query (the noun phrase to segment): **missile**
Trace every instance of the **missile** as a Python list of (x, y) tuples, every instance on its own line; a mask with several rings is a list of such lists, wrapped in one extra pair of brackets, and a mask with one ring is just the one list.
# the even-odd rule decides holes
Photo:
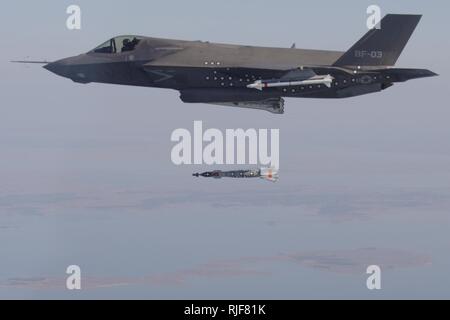
[(306, 85), (323, 84), (329, 88), (331, 87), (332, 81), (335, 79), (329, 74), (325, 76), (315, 76), (305, 80), (299, 81), (293, 81), (275, 82), (271, 81), (259, 80), (251, 84), (247, 85), (247, 88), (262, 90), (265, 88), (276, 87), (282, 87), (299, 86)]
[(225, 178), (259, 178), (274, 182), (276, 182), (279, 178), (278, 174), (278, 170), (274, 168), (262, 168), (254, 170), (243, 170), (225, 171), (217, 170), (208, 172), (200, 173), (194, 173), (193, 176), (199, 178), (197, 177), (213, 178), (218, 179)]

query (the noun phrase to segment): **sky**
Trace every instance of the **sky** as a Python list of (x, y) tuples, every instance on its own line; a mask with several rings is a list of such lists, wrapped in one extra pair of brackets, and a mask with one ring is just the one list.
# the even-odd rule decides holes
[[(125, 299), (267, 299), (360, 298), (365, 299), (450, 298), (450, 235), (450, 134), (448, 100), (449, 48), (447, 14), (450, 5), (444, 0), (431, 4), (421, 1), (328, 1), (324, 2), (298, 1), (131, 1), (37, 1), (5, 1), (0, 12), (0, 34), (3, 41), (0, 52), (0, 215), (0, 298)], [(86, 52), (115, 35), (132, 34), (168, 38), (266, 46), (307, 48), (345, 51), (366, 32), (366, 7), (377, 3), (384, 13), (423, 13), (423, 18), (397, 63), (397, 67), (430, 69), (441, 76), (397, 84), (381, 93), (341, 100), (287, 99), (284, 116), (261, 111), (182, 103), (175, 91), (99, 84), (78, 85), (36, 66), (10, 64), (12, 59), (53, 60)], [(194, 179), (190, 174), (217, 168), (205, 166), (176, 166), (170, 161), (172, 131), (179, 128), (193, 129), (194, 120), (202, 120), (205, 128), (275, 128), (280, 130), (280, 179), (276, 184), (260, 180)], [(82, 291), (68, 291), (65, 286), (67, 265), (80, 265), (82, 272)], [(82, 30), (70, 31), (66, 28), (66, 8), (75, 3), (82, 9)], [(382, 271), (382, 289), (371, 291), (366, 288), (366, 266), (378, 264)]]

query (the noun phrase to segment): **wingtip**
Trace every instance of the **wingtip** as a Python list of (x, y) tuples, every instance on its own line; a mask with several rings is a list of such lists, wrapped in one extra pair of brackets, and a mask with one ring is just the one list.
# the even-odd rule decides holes
[(440, 75), (430, 70), (426, 70), (426, 76), (431, 77), (439, 76)]

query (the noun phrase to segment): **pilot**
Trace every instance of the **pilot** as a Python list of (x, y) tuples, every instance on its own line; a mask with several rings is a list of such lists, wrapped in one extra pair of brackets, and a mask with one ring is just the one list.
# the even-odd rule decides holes
[(123, 42), (122, 52), (131, 51), (134, 49), (133, 41), (132, 43), (130, 40), (131, 39), (124, 39)]
[(140, 41), (140, 40), (135, 37), (134, 37), (132, 41), (133, 49), (137, 46)]

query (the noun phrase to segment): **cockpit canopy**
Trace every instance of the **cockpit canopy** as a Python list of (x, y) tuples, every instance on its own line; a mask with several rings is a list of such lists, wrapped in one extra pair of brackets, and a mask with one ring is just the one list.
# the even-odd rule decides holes
[(130, 52), (134, 50), (143, 38), (138, 36), (120, 36), (111, 39), (102, 44), (90, 52), (96, 53), (100, 53), (113, 54), (117, 53)]

